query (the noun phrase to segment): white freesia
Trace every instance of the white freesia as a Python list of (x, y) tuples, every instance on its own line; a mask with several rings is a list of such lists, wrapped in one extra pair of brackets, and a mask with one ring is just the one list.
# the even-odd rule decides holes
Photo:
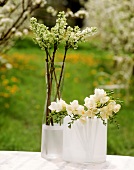
[(79, 106), (77, 109), (78, 113), (77, 111), (77, 114), (85, 117), (85, 113), (84, 106), (80, 105)]
[(109, 111), (107, 106), (106, 106), (102, 108), (100, 108), (100, 115), (103, 120), (108, 119), (109, 119), (109, 115), (112, 115), (112, 111)]
[(71, 104), (66, 106), (67, 112), (69, 115), (74, 114), (78, 114), (78, 110), (79, 106), (78, 100), (74, 100), (74, 101), (69, 103)]
[(108, 111), (111, 112), (111, 111), (115, 113), (119, 112), (119, 111), (121, 107), (121, 105), (120, 104), (116, 104), (116, 102), (114, 101), (110, 101), (110, 103), (106, 106), (108, 107)]
[(115, 113), (119, 112), (119, 111), (121, 107), (121, 105), (120, 104), (116, 104), (113, 110)]
[(85, 105), (88, 109), (92, 108), (96, 108), (97, 106), (97, 104), (95, 100), (94, 100), (90, 97), (91, 98), (87, 97), (83, 100), (85, 101), (84, 107)]
[(92, 109), (88, 109), (85, 113), (87, 117), (88, 115), (88, 117), (93, 119), (99, 111), (98, 110), (97, 108), (90, 108)]
[(57, 109), (57, 102), (51, 102), (51, 104), (48, 108), (52, 111), (56, 111)]
[(102, 108), (100, 108), (100, 114), (103, 120), (108, 119), (109, 119), (110, 115), (112, 118), (113, 113), (115, 113), (119, 112), (119, 111), (121, 107), (121, 105), (120, 104), (116, 104), (116, 102), (115, 101), (111, 101), (108, 105)]
[(57, 102), (51, 102), (51, 104), (48, 108), (52, 111), (60, 112), (61, 111), (65, 111), (66, 109), (66, 102), (64, 100), (60, 99), (61, 100), (57, 99)]
[[(88, 118), (95, 119), (93, 118), (98, 118), (102, 119), (103, 123), (106, 124), (106, 119), (108, 119), (112, 122), (115, 117), (116, 113), (120, 111), (121, 105), (116, 103), (116, 100), (111, 100), (110, 91), (108, 94), (102, 89), (95, 89), (94, 94), (89, 97), (87, 97), (83, 100), (85, 101), (84, 105), (79, 105), (78, 99), (73, 101), (69, 103), (71, 104), (66, 104), (62, 99), (58, 100), (57, 98), (57, 102), (52, 102), (50, 106), (49, 107), (50, 110), (53, 111), (59, 112), (63, 111), (64, 115), (62, 116), (70, 116), (71, 118), (71, 122), (69, 122), (69, 127), (71, 127), (71, 124), (74, 123), (75, 120), (79, 119), (82, 123), (86, 123), (87, 119)], [(119, 125), (117, 124), (116, 124), (117, 126)], [(112, 96), (112, 93), (111, 94)]]
[(96, 102), (98, 103), (99, 101), (100, 104), (104, 104), (110, 99), (109, 96), (107, 96), (106, 92), (102, 89), (95, 89), (95, 93), (93, 97)]

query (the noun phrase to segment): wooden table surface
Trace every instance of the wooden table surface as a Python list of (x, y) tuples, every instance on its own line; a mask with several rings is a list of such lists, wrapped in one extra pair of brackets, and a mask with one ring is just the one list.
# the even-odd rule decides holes
[(13, 151), (0, 151), (0, 170), (95, 170), (93, 169), (100, 170), (134, 170), (134, 157), (126, 156), (116, 156), (108, 155), (105, 163), (94, 165), (96, 164), (83, 164), (69, 163), (59, 159), (58, 161), (58, 159), (50, 161), (46, 160), (47, 159), (42, 158), (40, 152), (31, 152)]

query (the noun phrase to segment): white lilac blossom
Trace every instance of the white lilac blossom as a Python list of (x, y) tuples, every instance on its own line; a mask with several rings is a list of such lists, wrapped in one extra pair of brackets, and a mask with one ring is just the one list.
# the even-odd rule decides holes
[(64, 111), (64, 115), (62, 118), (67, 115), (71, 117), (72, 122), (69, 122), (69, 127), (71, 127), (71, 124), (75, 123), (73, 122), (79, 119), (82, 123), (86, 123), (87, 118), (89, 118), (94, 119), (95, 117), (98, 118), (102, 119), (102, 120), (105, 125), (105, 121), (108, 120), (111, 122), (114, 120), (117, 113), (121, 109), (121, 105), (115, 100), (111, 99), (111, 97), (113, 96), (109, 95), (113, 93), (108, 93), (108, 94), (102, 89), (95, 89), (94, 94), (89, 97), (87, 97), (83, 100), (85, 101), (84, 105), (80, 105), (77, 99), (73, 101), (69, 103), (71, 104), (66, 104), (66, 102), (60, 99), (61, 100), (57, 100), (57, 102), (51, 102), (51, 104), (48, 108), (52, 111), (61, 112), (63, 113)]
[(56, 25), (49, 30), (45, 25), (41, 24), (38, 23), (36, 18), (32, 17), (31, 20), (31, 29), (34, 33), (36, 38), (35, 39), (36, 43), (38, 43), (41, 48), (45, 50), (45, 48), (50, 49), (51, 47), (54, 43), (58, 45), (59, 43), (64, 42), (65, 42), (66, 46), (66, 48), (70, 48), (72, 47), (75, 49), (77, 49), (78, 45), (78, 42), (85, 41), (87, 37), (88, 37), (95, 34), (97, 30), (96, 27), (87, 28), (84, 30), (82, 32), (78, 26), (76, 26), (73, 28), (69, 26), (68, 26), (65, 12), (59, 12), (58, 17), (58, 18), (56, 21)]

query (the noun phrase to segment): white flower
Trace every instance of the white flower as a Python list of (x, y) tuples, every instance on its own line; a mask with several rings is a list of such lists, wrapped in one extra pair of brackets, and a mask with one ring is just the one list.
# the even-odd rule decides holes
[(0, 22), (2, 23), (0, 24), (9, 24), (7, 23), (12, 24), (13, 22), (13, 20), (9, 18), (2, 18)]
[(56, 111), (57, 109), (57, 103), (55, 102), (51, 102), (51, 104), (48, 108), (52, 111)]
[(23, 32), (26, 36), (28, 33), (28, 29), (23, 29)]
[(81, 123), (85, 124), (87, 120), (85, 116), (81, 116), (79, 120), (81, 121)]
[(64, 100), (60, 99), (61, 100), (57, 99), (57, 102), (51, 102), (51, 104), (48, 108), (52, 111), (60, 112), (61, 111), (65, 111), (66, 109), (66, 102)]
[(70, 105), (67, 105), (66, 108), (69, 115), (74, 114), (78, 114), (78, 109), (79, 107), (78, 100), (74, 100), (73, 102), (70, 102)]
[(91, 117), (89, 118), (94, 118), (98, 112), (99, 112), (97, 108), (93, 108), (89, 109), (85, 112), (86, 116)]
[(97, 103), (95, 101), (92, 97), (88, 98), (90, 97), (86, 97), (84, 100), (85, 102), (84, 107), (85, 105), (88, 109), (92, 108), (96, 108), (97, 107)]
[(116, 113), (120, 110), (121, 106), (120, 104), (116, 104), (116, 102), (115, 101), (111, 101), (107, 106), (109, 111), (111, 111), (115, 113)]
[(100, 108), (100, 115), (103, 120), (108, 119), (109, 119), (109, 116), (112, 115), (112, 110), (111, 112), (108, 108), (108, 106), (104, 106), (106, 107)]
[(16, 31), (15, 34), (16, 37), (21, 37), (23, 35), (22, 32), (18, 31)]
[(111, 98), (108, 96), (107, 96), (106, 92), (102, 89), (95, 89), (94, 99), (97, 103), (104, 104), (107, 102), (109, 102), (107, 101)]
[(113, 110), (116, 114), (119, 110), (120, 110), (121, 106), (120, 104), (116, 104)]
[(115, 113), (116, 113), (120, 110), (121, 106), (120, 104), (116, 104), (116, 102), (115, 101), (111, 101), (108, 105), (103, 107), (104, 108), (100, 108), (100, 114), (103, 120), (105, 119), (109, 119), (109, 117), (112, 117), (114, 112)]
[(14, 27), (10, 30), (13, 32), (17, 31), (16, 30), (16, 28)]
[(85, 116), (85, 113), (84, 106), (80, 105), (79, 106), (77, 109), (78, 112), (76, 113), (79, 115)]
[(109, 102), (107, 106), (109, 111), (113, 111), (114, 108), (116, 104), (116, 102), (112, 100), (111, 102), (110, 100), (110, 104)]

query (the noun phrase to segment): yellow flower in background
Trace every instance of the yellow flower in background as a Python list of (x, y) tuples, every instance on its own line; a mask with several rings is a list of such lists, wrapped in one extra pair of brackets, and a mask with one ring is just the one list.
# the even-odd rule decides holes
[(7, 98), (10, 97), (9, 93), (3, 93), (5, 92), (1, 93), (0, 92), (0, 96), (5, 97), (3, 98)]
[(9, 82), (9, 80), (8, 79), (4, 79), (2, 82), (2, 86), (3, 84), (4, 86), (8, 84)]
[(18, 87), (17, 85), (14, 85), (10, 87), (10, 93), (13, 94), (17, 92), (19, 88)]
[(20, 80), (15, 77), (11, 77), (11, 81), (14, 82), (20, 82), (18, 81)]

